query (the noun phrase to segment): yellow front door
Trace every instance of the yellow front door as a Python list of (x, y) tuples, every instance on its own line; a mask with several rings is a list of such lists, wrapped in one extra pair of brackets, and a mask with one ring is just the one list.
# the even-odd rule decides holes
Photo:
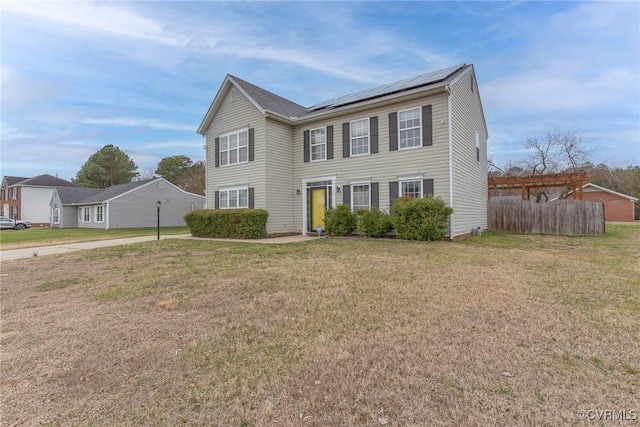
[(325, 221), (326, 199), (326, 188), (316, 188), (311, 190), (311, 230), (315, 231), (319, 225), (322, 226), (323, 231), (325, 228)]

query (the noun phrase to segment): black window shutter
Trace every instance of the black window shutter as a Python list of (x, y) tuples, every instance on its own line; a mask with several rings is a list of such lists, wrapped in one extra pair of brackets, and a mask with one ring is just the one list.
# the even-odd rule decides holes
[(371, 197), (371, 206), (379, 209), (379, 183), (371, 183), (370, 185)]
[(220, 165), (219, 159), (220, 153), (220, 144), (219, 137), (218, 137), (216, 138), (215, 139), (215, 167), (219, 167)]
[(220, 208), (219, 203), (219, 191), (215, 191), (215, 196), (214, 194), (215, 202), (215, 209), (219, 209)]
[(378, 117), (376, 116), (370, 118), (370, 153), (373, 154), (378, 153)]
[(250, 209), (254, 209), (254, 188), (248, 188), (248, 199), (249, 197), (248, 204), (248, 208)]
[(327, 126), (327, 132), (326, 130), (327, 136), (327, 141), (326, 139), (327, 147), (326, 145), (327, 153), (327, 160), (333, 159), (333, 130), (333, 126)]
[(350, 201), (350, 185), (344, 185), (342, 186), (343, 198), (343, 204), (345, 204), (349, 206), (351, 206)]
[(423, 182), (423, 196), (426, 196), (433, 195), (434, 191), (434, 180), (432, 179), (424, 179)]
[(343, 158), (344, 158), (350, 157), (350, 125), (348, 122), (342, 124), (343, 144)]
[(399, 198), (398, 182), (396, 181), (394, 182), (389, 182), (389, 188), (390, 202), (390, 206), (392, 206), (395, 199)]
[(398, 150), (398, 136), (397, 112), (389, 113), (389, 151), (394, 151)]
[(254, 128), (250, 128), (248, 138), (249, 136), (248, 147), (248, 152), (249, 150), (248, 156), (248, 160), (249, 162), (254, 161)]
[(427, 105), (422, 107), (422, 129), (423, 127), (422, 138), (423, 138), (422, 143), (423, 146), (430, 146), (433, 144), (432, 127), (432, 105)]
[(305, 130), (303, 136), (304, 134), (304, 162), (309, 162), (310, 160), (310, 135), (308, 130)]

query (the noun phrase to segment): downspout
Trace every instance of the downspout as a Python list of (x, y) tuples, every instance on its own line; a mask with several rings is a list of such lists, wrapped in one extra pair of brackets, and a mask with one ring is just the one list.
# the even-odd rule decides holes
[[(451, 92), (450, 85), (446, 85), (445, 89), (447, 93), (448, 115), (448, 127), (449, 163), (449, 206), (453, 208), (454, 202), (453, 179), (454, 181), (453, 172), (453, 150), (452, 119), (452, 115)], [(455, 213), (449, 217), (449, 236), (450, 240), (453, 240), (453, 219)]]
[(105, 230), (109, 230), (109, 225), (110, 227), (109, 220), (110, 219), (109, 212), (109, 202), (107, 202), (103, 204), (104, 208), (105, 222)]

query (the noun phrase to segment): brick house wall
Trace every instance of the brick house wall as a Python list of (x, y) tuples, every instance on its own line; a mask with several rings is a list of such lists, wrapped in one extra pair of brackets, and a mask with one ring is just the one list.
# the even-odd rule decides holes
[(604, 201), (605, 205), (605, 221), (634, 221), (634, 202), (626, 198), (603, 191), (589, 191), (585, 188), (583, 195), (584, 200), (597, 201)]
[[(2, 215), (10, 218), (17, 219), (21, 219), (21, 187), (4, 187), (2, 188), (1, 201)], [(16, 194), (15, 198), (13, 197), (14, 193), (13, 194), (15, 188)]]

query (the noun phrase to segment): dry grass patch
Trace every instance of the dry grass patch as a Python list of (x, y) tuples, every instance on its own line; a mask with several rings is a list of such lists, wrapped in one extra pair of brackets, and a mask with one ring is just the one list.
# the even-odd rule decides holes
[(582, 409), (640, 410), (640, 275), (636, 267), (640, 252), (640, 228), (619, 226), (608, 239), (493, 235), (451, 243), (424, 243), (357, 239), (326, 239), (291, 245), (262, 245), (170, 240), (36, 259), (3, 263), (2, 300), (2, 423), (253, 426), (287, 425), (544, 425), (581, 424), (576, 413)]

